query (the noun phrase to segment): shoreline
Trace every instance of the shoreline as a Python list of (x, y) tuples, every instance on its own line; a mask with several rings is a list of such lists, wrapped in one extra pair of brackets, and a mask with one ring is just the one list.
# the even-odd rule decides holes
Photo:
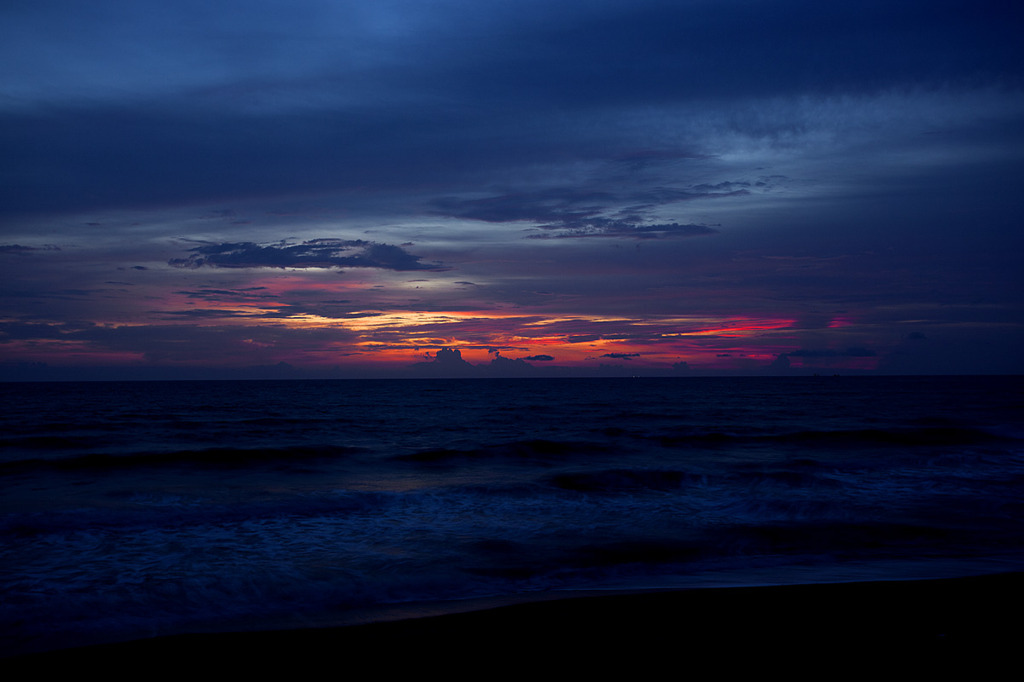
[(266, 666), (349, 665), (355, 658), (410, 672), (439, 665), (449, 670), (470, 669), (480, 660), (500, 660), (515, 668), (563, 666), (576, 671), (623, 667), (634, 671), (696, 656), (735, 666), (765, 666), (770, 661), (791, 666), (818, 657), (841, 657), (845, 665), (909, 665), (942, 668), (947, 665), (979, 665), (1014, 659), (1023, 629), (1017, 615), (1024, 598), (1024, 571), (952, 578), (742, 587), (717, 587), (584, 595), (562, 594), (548, 598), (442, 614), (330, 627), (181, 634), (0, 658), (8, 669), (21, 665), (34, 671), (83, 666), (116, 669), (120, 662), (145, 659), (185, 670), (224, 666), (233, 670), (265, 670)]

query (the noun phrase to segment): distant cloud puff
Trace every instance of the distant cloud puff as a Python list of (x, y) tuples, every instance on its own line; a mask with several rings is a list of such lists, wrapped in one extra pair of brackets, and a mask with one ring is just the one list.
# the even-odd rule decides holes
[(11, 254), (24, 255), (38, 251), (58, 251), (61, 249), (54, 245), (32, 246), (26, 246), (18, 244), (5, 244), (0, 246), (0, 254)]
[(591, 221), (585, 225), (563, 230), (559, 232), (535, 234), (528, 237), (534, 239), (559, 239), (593, 237), (624, 237), (638, 239), (660, 239), (672, 237), (689, 237), (713, 234), (718, 231), (713, 228), (703, 225), (670, 223), (646, 225), (633, 224), (623, 221), (610, 221), (606, 223), (595, 221)]
[(442, 346), (432, 357), (428, 356), (429, 360), (412, 365), (410, 369), (420, 374), (431, 376), (477, 376), (479, 369), (462, 358), (461, 350)]
[(554, 357), (550, 355), (544, 354), (535, 355), (524, 358), (529, 361), (553, 361)]
[(440, 265), (430, 266), (419, 263), (420, 259), (397, 246), (361, 240), (316, 239), (296, 244), (283, 242), (272, 244), (257, 244), (252, 242), (210, 243), (193, 248), (188, 258), (171, 259), (168, 263), (174, 267), (187, 268), (213, 267), (218, 268), (334, 268), (357, 267), (386, 269), (399, 271), (440, 269)]

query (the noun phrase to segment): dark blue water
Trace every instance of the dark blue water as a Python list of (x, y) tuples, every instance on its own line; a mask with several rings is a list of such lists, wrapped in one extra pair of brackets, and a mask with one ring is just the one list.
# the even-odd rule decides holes
[(377, 617), (427, 602), (453, 609), (473, 598), (527, 599), (553, 591), (946, 576), (1024, 568), (1024, 384), (1019, 377), (749, 378), (0, 384), (0, 655), (189, 630), (311, 624)]

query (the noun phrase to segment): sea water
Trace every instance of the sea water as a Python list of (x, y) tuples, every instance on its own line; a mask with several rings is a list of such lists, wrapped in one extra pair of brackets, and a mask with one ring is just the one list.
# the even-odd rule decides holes
[(528, 599), (564, 590), (624, 589), (949, 576), (1024, 568), (1024, 384), (1019, 377), (768, 377), (748, 378), (161, 382), (0, 384), (0, 655), (186, 631), (343, 622), (353, 614), (372, 619), (426, 603), (454, 609), (476, 598)]

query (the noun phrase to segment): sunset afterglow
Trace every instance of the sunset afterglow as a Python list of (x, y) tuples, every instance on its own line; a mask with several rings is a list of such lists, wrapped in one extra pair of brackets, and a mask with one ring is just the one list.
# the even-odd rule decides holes
[(0, 76), (0, 156), (5, 172), (0, 188), (0, 379), (94, 378), (647, 375), (868, 373), (907, 374), (1024, 372), (1020, 208), (1024, 108), (1018, 11), (1005, 4), (825, 5), (794, 0), (777, 3), (462, 3), (302, 3), (304, 10), (233, 12), (166, 7), (143, 0), (129, 13), (59, 2), (0, 10), (0, 49), (14, 67)]

